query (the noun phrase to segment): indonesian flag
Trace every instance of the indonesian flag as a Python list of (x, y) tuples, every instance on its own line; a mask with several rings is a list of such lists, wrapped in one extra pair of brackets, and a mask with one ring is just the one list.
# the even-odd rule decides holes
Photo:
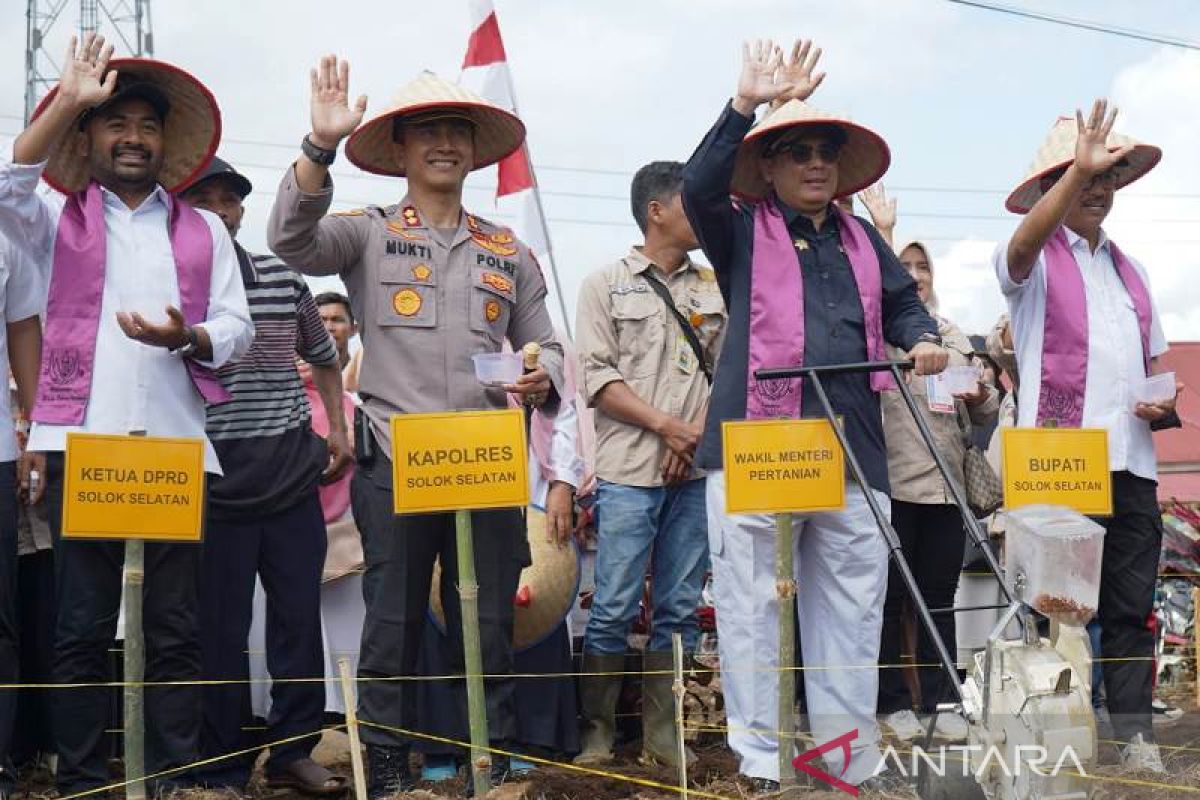
[[(493, 103), (518, 114), (504, 46), (492, 0), (468, 0), (472, 29), (462, 67), (461, 84)], [(539, 258), (549, 262), (552, 271), (551, 243), (541, 208), (527, 146), (523, 144), (518, 150), (498, 163), (498, 179), (495, 202), (498, 210), (515, 218), (514, 230)], [(557, 294), (557, 275), (547, 284), (550, 293)], [(564, 318), (563, 323), (569, 331), (569, 325)], [(561, 308), (561, 298), (555, 298)]]

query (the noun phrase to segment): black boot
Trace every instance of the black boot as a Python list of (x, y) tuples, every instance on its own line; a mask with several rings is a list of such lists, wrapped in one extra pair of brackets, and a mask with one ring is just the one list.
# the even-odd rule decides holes
[(415, 788), (416, 783), (410, 771), (409, 764), (410, 749), (406, 747), (375, 745), (367, 745), (367, 788), (369, 800), (378, 800), (402, 792), (410, 791)]

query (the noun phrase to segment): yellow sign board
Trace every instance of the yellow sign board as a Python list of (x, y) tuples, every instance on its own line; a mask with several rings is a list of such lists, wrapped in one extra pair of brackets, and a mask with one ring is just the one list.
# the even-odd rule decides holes
[(722, 424), (722, 431), (727, 513), (784, 513), (840, 509), (844, 507), (845, 475), (842, 450), (830, 423), (823, 419), (801, 420), (781, 419), (776, 420), (727, 421)]
[(511, 507), (524, 507), (530, 503), (524, 414), (520, 409), (395, 415), (391, 420), (394, 492), (394, 509), (397, 514)]
[(68, 433), (66, 447), (62, 525), (62, 537), (81, 539), (142, 539), (150, 541), (200, 542), (202, 538), (205, 493), (204, 470), (204, 441), (197, 439)]
[(1049, 504), (1065, 506), (1084, 514), (1109, 516), (1112, 512), (1112, 494), (1107, 431), (1100, 429), (1035, 428), (1006, 428), (1002, 432), (1004, 499), (1005, 507), (1011, 509), (1034, 504)]

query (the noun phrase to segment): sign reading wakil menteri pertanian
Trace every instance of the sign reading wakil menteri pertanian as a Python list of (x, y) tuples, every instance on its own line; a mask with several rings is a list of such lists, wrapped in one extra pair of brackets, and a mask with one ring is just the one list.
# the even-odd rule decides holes
[(844, 507), (845, 476), (842, 450), (830, 423), (823, 419), (800, 420), (781, 419), (777, 420), (728, 421), (722, 424), (727, 513), (783, 513), (839, 509)]
[(141, 539), (155, 541), (199, 542), (202, 537), (205, 490), (204, 477), (204, 441), (196, 439), (70, 433), (67, 437), (65, 464), (62, 530), (63, 538), (112, 539)]
[(1007, 428), (1002, 431), (1004, 497), (1005, 507), (1011, 509), (1034, 504), (1049, 504), (1069, 507), (1083, 514), (1108, 515), (1112, 513), (1112, 490), (1106, 431), (1101, 429), (1037, 428)]
[(394, 492), (394, 509), (397, 514), (528, 506), (529, 500), (524, 413), (517, 409), (394, 415), (391, 422)]

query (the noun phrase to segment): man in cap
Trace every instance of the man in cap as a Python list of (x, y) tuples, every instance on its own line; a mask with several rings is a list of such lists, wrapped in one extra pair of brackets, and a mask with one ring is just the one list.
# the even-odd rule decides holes
[(1006, 209), (1025, 216), (1009, 241), (998, 246), (992, 261), (1009, 306), (1013, 345), (1020, 374), (1017, 425), (1106, 428), (1115, 513), (1099, 520), (1106, 529), (1098, 611), (1107, 702), (1114, 733), (1123, 742), (1122, 763), (1127, 768), (1164, 772), (1152, 725), (1154, 635), (1145, 624), (1153, 608), (1162, 532), (1156, 493), (1156, 460), (1151, 431), (1180, 424), (1174, 406), (1180, 383), (1147, 402), (1138, 401), (1138, 391), (1149, 377), (1165, 370), (1158, 359), (1168, 348), (1144, 268), (1108, 238), (1102, 226), (1113, 205), (1116, 190), (1147, 174), (1161, 158), (1161, 149), (1113, 132), (1116, 109), (1109, 113), (1106, 100), (1096, 100), (1086, 121), (1082, 113), (1057, 120), (1029, 175), (1007, 199)]
[[(683, 194), (685, 209), (714, 268), (730, 315), (704, 431), (694, 463), (708, 471), (708, 526), (730, 744), (759, 791), (778, 787), (777, 680), (778, 640), (774, 516), (726, 514), (720, 423), (729, 419), (824, 416), (810, 380), (757, 381), (753, 373), (760, 368), (884, 360), (885, 341), (906, 350), (920, 374), (938, 372), (947, 364), (935, 323), (922, 306), (913, 281), (874, 228), (831, 202), (872, 184), (885, 172), (889, 159), (886, 143), (870, 130), (802, 103), (824, 78), (812, 72), (821, 51), (797, 41), (787, 62), (772, 42), (744, 46), (744, 61), (736, 95), (686, 165)], [(808, 713), (815, 741), (825, 743), (856, 728), (859, 735), (842, 750), (825, 754), (829, 772), (851, 784), (867, 784), (880, 762), (875, 711), (878, 654), (888, 554), (862, 487), (848, 484), (844, 511), (796, 515), (798, 602)], [(879, 392), (891, 384), (883, 373), (830, 376), (822, 380), (878, 504), (886, 513), (889, 489)], [(783, 101), (753, 130), (754, 109), (769, 101)], [(731, 191), (742, 199), (731, 205)]]
[[(0, 375), (11, 374), (16, 386), (15, 397), (9, 392), (0, 393), (0, 684), (16, 684), (21, 676), (21, 665), (29, 660), (20, 651), (21, 643), (32, 652), (34, 641), (22, 641), (22, 626), (18, 612), (19, 573), (18, 564), (26, 542), (21, 541), (18, 503), (19, 497), (31, 503), (40, 499), (43, 467), (32, 468), (31, 460), (21, 457), (21, 448), (14, 421), (19, 411), (22, 420), (32, 406), (36, 390), (41, 341), (41, 326), (38, 315), (44, 308), (45, 291), (41, 274), (25, 255), (0, 236), (0, 312), (4, 318), (0, 330)], [(0, 799), (15, 793), (16, 775), (12, 758), (18, 697), (16, 689), (0, 689)], [(10, 400), (16, 400), (17, 409), (10, 409)], [(33, 598), (26, 597), (23, 602), (32, 604)]]
[[(122, 543), (61, 539), (63, 468), (68, 433), (144, 434), (204, 440), (204, 471), (220, 474), (216, 451), (205, 436), (205, 404), (229, 399), (212, 370), (244, 353), (254, 336), (234, 250), (220, 219), (179, 202), (170, 193), (205, 166), (215, 149), (221, 118), (210, 93), (196, 79), (176, 67), (145, 59), (110, 60), (112, 47), (90, 34), (78, 49), (72, 38), (60, 80), (0, 166), (0, 231), (50, 275), (41, 371), (29, 449), (48, 453), (46, 495), (55, 542), (58, 595), (54, 673), (55, 682), (97, 684), (110, 679), (109, 651), (116, 632), (123, 559)], [(150, 542), (145, 546), (144, 629), (146, 644), (146, 769), (151, 774), (182, 767), (196, 760), (199, 725), (199, 687), (185, 683), (202, 678), (196, 603), (199, 546)], [(63, 795), (95, 789), (109, 782), (104, 732), (109, 726), (110, 690), (99, 686), (58, 691), (53, 714), (59, 756), (57, 782)], [(64, 209), (51, 204), (36, 192), (39, 177), (68, 195)], [(163, 789), (179, 777), (172, 774), (156, 783)]]
[(651, 636), (645, 648), (642, 714), (643, 760), (675, 765), (679, 757), (670, 673), (672, 635), (680, 632), (685, 649), (694, 651), (699, 635), (696, 612), (708, 562), (704, 475), (692, 469), (692, 461), (709, 395), (711, 372), (725, 324), (725, 309), (712, 269), (693, 263), (688, 254), (699, 246), (682, 207), (683, 163), (654, 161), (636, 172), (631, 187), (632, 213), (646, 240), (643, 246), (634, 246), (624, 258), (586, 277), (580, 293), (577, 322), (582, 396), (596, 408), (597, 458), (597, 522), (596, 589), (585, 635), (581, 693), (584, 734), (579, 764), (597, 764), (611, 760), (616, 728), (615, 715), (630, 632), (643, 595), (647, 568), (652, 568)]
[[(207, 528), (201, 574), (200, 611), (203, 674), (209, 679), (236, 683), (205, 687), (202, 758), (214, 758), (249, 747), (244, 731), (250, 705), (248, 643), (256, 574), (267, 596), (266, 656), (273, 680), (266, 739), (276, 741), (308, 733), (321, 727), (325, 696), (322, 683), (298, 681), (324, 674), (320, 611), (320, 584), (326, 549), (326, 530), (317, 487), (338, 478), (353, 460), (341, 405), (342, 383), (337, 353), (305, 280), (274, 256), (249, 254), (236, 242), (251, 182), (217, 156), (205, 171), (179, 194), (184, 201), (219, 215), (233, 241), (257, 337), (245, 357), (225, 364), (216, 373), (234, 399), (209, 408), (207, 430), (224, 467), (224, 475), (208, 484)], [(346, 782), (309, 758), (315, 739), (272, 746), (265, 770), (268, 784), (317, 795), (343, 793)], [(220, 761), (202, 769), (198, 778), (205, 784), (243, 791), (253, 768), (253, 756)], [(325, 440), (312, 431), (309, 401), (295, 365), (297, 354), (307, 362), (331, 426)]]
[[(506, 407), (509, 391), (553, 414), (562, 388), (562, 354), (545, 307), (546, 286), (533, 254), (507, 230), (463, 211), (461, 197), (466, 174), (514, 152), (524, 141), (524, 127), (515, 116), (427, 72), (403, 88), (394, 105), (360, 127), (366, 101), (361, 96), (352, 109), (347, 101), (348, 65), (328, 55), (312, 73), (312, 131), (303, 141), (303, 156), (285, 174), (273, 209), (268, 238), (272, 251), (307, 274), (339, 274), (346, 285), (366, 344), (359, 389), (368, 426), (355, 432), (359, 465), (351, 485), (355, 517), (364, 541), (366, 619), (361, 647), (359, 712), (368, 749), (369, 791), (373, 798), (411, 786), (408, 740), (394, 729), (412, 730), (416, 722), (413, 683), (392, 678), (414, 675), (435, 557), (442, 561), (444, 603), (458, 663), (462, 667), (461, 618), (455, 586), (457, 575), (453, 514), (393, 515), (390, 416), (401, 413)], [(520, 570), (530, 558), (519, 508), (473, 513), (484, 672), (493, 676), (512, 672), (513, 601)], [(325, 216), (333, 196), (329, 167), (345, 137), (349, 159), (368, 172), (407, 177), (408, 195), (396, 205)], [(542, 345), (541, 366), (500, 390), (481, 385), (474, 376), (471, 354), (499, 351), (506, 337), (517, 351), (530, 341)], [(492, 742), (514, 739), (513, 679), (496, 677), (487, 680), (487, 714)], [(493, 780), (502, 779), (507, 761), (493, 761)]]

